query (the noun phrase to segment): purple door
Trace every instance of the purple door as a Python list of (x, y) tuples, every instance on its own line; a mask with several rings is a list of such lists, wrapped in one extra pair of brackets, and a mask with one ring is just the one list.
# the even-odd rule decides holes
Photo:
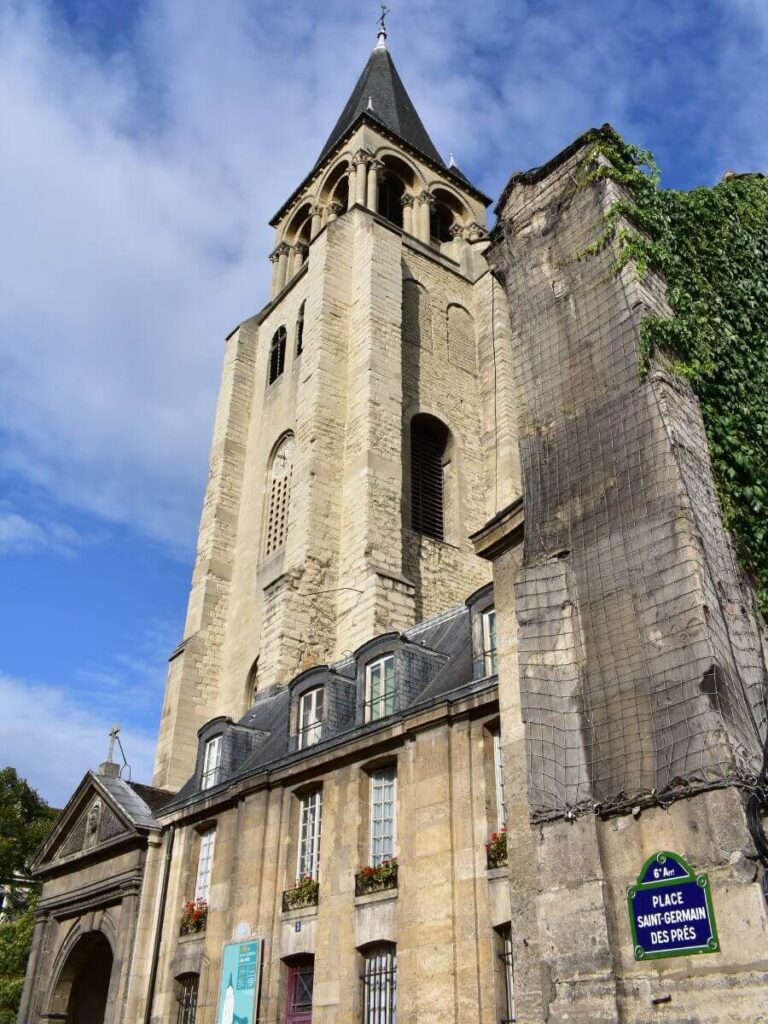
[(314, 959), (311, 955), (297, 960), (290, 964), (289, 969), (286, 1024), (311, 1024), (312, 1016), (312, 1003)]

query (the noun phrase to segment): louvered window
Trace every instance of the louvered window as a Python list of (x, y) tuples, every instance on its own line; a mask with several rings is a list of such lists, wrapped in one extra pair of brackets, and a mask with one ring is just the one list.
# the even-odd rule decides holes
[(432, 416), (418, 414), (411, 422), (411, 513), (412, 527), (415, 531), (438, 540), (443, 540), (445, 535), (444, 508), (444, 458), (447, 446), (448, 434), (447, 428)]
[(269, 556), (283, 546), (287, 537), (290, 491), (295, 443), (292, 435), (286, 435), (277, 447), (272, 463), (268, 502), (265, 547), (265, 555)]
[(271, 384), (284, 372), (287, 335), (286, 327), (280, 326), (273, 336), (270, 347), (268, 383)]
[(296, 356), (302, 355), (303, 350), (304, 323), (305, 313), (305, 303), (302, 303), (298, 315), (296, 325)]

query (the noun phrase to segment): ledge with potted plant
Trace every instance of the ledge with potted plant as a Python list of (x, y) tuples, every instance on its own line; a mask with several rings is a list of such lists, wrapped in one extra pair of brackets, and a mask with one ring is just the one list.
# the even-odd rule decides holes
[(292, 889), (285, 890), (283, 894), (282, 907), (283, 911), (305, 908), (313, 906), (317, 906), (319, 898), (319, 882), (307, 874), (302, 874)]
[(355, 876), (355, 896), (360, 896), (391, 889), (396, 889), (398, 884), (398, 864), (397, 857), (392, 857), (384, 860), (377, 866), (363, 866)]
[(183, 903), (179, 927), (179, 934), (183, 936), (195, 934), (205, 930), (206, 926), (208, 910), (207, 902), (204, 899), (188, 900)]
[(492, 869), (506, 866), (508, 864), (507, 833), (505, 825), (497, 832), (493, 833), (489, 842), (485, 844), (487, 857), (487, 865), (488, 869)]

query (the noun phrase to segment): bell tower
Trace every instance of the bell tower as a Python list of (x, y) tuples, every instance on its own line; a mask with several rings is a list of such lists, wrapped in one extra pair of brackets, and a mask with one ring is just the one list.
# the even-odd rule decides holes
[(184, 641), (171, 658), (156, 764), (155, 785), (178, 786), (192, 773), (200, 725), (219, 713), (239, 719), (262, 687), (288, 683), (301, 670), (337, 659), (375, 635), (407, 628), (460, 602), (490, 577), (487, 564), (476, 556), (467, 537), (519, 493), (509, 356), (509, 320), (504, 295), (485, 264), (487, 199), (451, 161), (445, 164), (410, 100), (389, 52), (383, 18), (375, 47), (315, 165), (274, 216), (271, 291), (268, 305), (233, 331), (227, 344)]

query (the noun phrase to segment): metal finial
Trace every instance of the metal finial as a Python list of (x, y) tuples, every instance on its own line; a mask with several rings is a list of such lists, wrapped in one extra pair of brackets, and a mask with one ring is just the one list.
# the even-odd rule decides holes
[(120, 725), (115, 723), (109, 733), (110, 740), (107, 761), (112, 763), (113, 758), (115, 742), (118, 738), (120, 731)]
[(367, 110), (369, 111), (373, 111), (374, 109), (372, 100), (372, 96), (369, 96), (368, 99)]
[(380, 5), (381, 9), (381, 14), (377, 24), (379, 25), (378, 36), (377, 49), (386, 49), (386, 43), (387, 33), (385, 20), (388, 13), (391, 13), (383, 1)]
[(453, 167), (456, 166), (456, 163), (453, 152), (449, 152), (449, 167)]

